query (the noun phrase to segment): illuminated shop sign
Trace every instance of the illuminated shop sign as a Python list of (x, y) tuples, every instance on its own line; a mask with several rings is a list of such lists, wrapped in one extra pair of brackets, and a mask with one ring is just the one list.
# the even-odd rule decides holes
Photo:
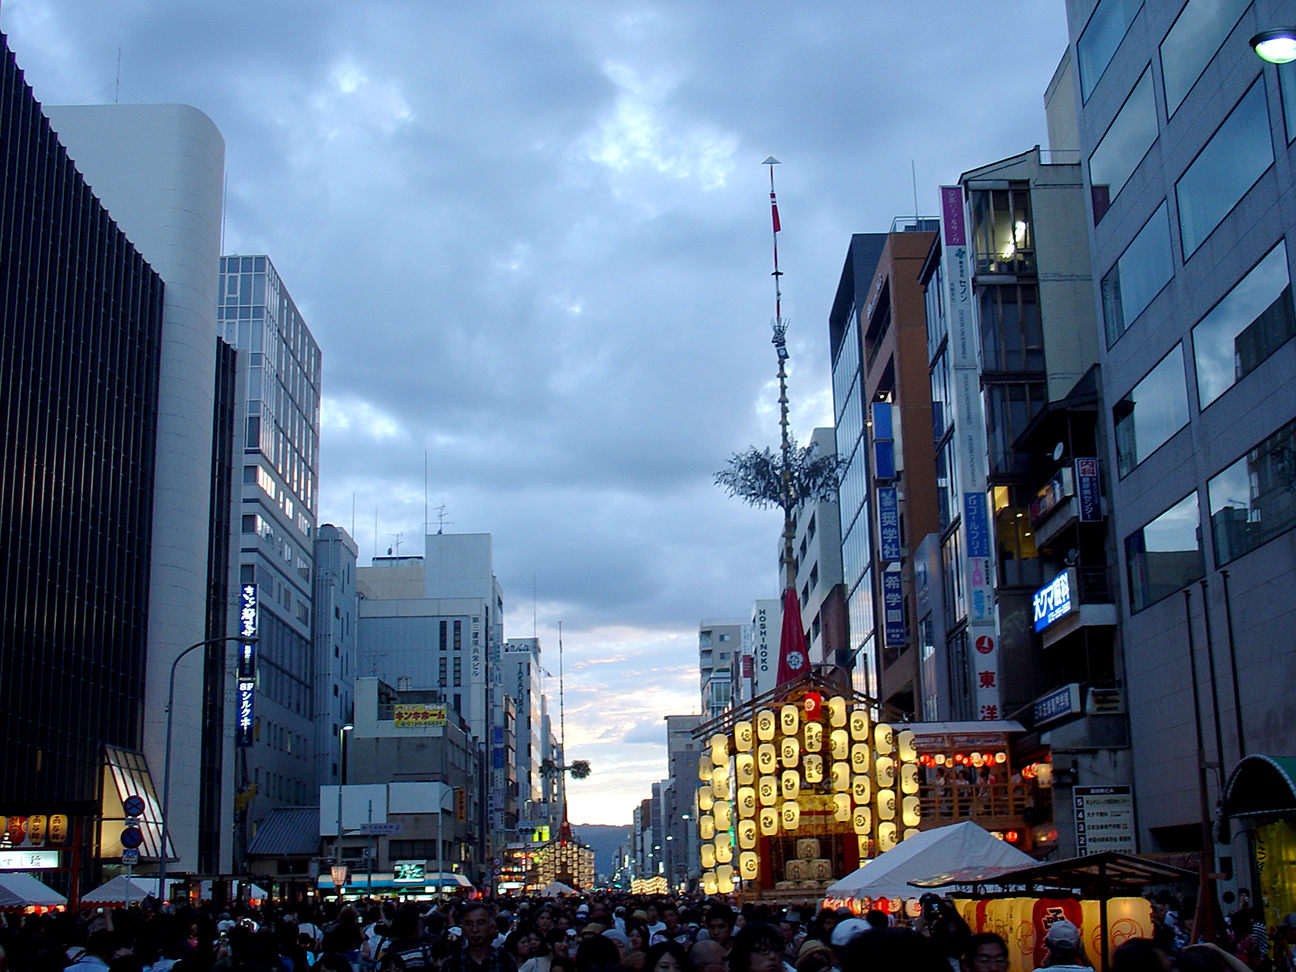
[(1075, 588), (1075, 568), (1068, 568), (1047, 585), (1035, 592), (1033, 600), (1034, 631), (1039, 632), (1074, 610), (1078, 605)]

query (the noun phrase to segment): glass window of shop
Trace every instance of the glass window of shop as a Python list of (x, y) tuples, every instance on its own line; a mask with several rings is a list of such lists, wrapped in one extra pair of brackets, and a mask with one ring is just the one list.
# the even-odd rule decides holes
[(1136, 613), (1202, 578), (1205, 572), (1200, 540), (1200, 527), (1197, 495), (1194, 491), (1140, 529), (1126, 537), (1125, 544), (1131, 611)]
[(1082, 100), (1086, 103), (1121, 43), (1142, 4), (1142, 0), (1100, 0), (1077, 42), (1077, 56), (1081, 86)]
[(1099, 222), (1157, 138), (1158, 130), (1150, 66), (1143, 74), (1090, 157), (1089, 165), (1094, 221)]
[(1023, 183), (1011, 185), (1008, 189), (978, 190), (971, 193), (972, 229), (975, 258), (975, 272), (979, 274), (1013, 274), (1035, 272), (1029, 186)]
[(1114, 266), (1102, 279), (1101, 287), (1107, 343), (1112, 346), (1172, 278), (1174, 270), (1167, 203), (1163, 202), (1136, 235)]
[(1034, 284), (1005, 284), (994, 286), (985, 286), (978, 289), (983, 369), (990, 371), (1043, 371), (1045, 367), (1042, 329), (1040, 319), (1037, 289)]
[(1226, 564), (1296, 526), (1296, 423), (1291, 421), (1211, 479), (1208, 484), (1212, 536), (1217, 564)]
[(1250, 0), (1189, 0), (1160, 45), (1160, 55), (1167, 114), (1171, 118), (1202, 72), (1218, 50), (1249, 4)]
[(1117, 454), (1118, 476), (1124, 476), (1188, 423), (1187, 391), (1184, 370), (1182, 344), (1177, 344), (1113, 409)]

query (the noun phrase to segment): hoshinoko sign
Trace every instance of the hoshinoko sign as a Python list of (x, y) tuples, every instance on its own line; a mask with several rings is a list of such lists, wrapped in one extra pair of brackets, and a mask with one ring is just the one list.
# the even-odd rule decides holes
[(1074, 610), (1078, 607), (1078, 592), (1075, 585), (1076, 577), (1074, 568), (1068, 568), (1051, 582), (1034, 593), (1033, 600), (1034, 631), (1039, 632)]

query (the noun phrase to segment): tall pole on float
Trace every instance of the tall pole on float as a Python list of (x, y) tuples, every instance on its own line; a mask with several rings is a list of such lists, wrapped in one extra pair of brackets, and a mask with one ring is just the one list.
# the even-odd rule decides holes
[(778, 235), (781, 229), (774, 182), (774, 166), (781, 163), (771, 155), (762, 164), (769, 166), (773, 248), (773, 276), (775, 284), (775, 316), (771, 322), (773, 333), (772, 342), (776, 348), (778, 368), (781, 442), (781, 503), (784, 513), (784, 549), (782, 559), (785, 576), (785, 590), (794, 590), (796, 582), (795, 574), (793, 510), (794, 501), (790, 468), (791, 448), (787, 386), (786, 363), (789, 357), (785, 339), (788, 322), (781, 314), (781, 275), (778, 256)]

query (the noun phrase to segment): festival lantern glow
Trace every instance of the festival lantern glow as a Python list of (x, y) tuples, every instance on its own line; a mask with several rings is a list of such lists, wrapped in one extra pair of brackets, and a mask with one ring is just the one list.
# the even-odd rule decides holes
[(698, 788), (697, 793), (698, 809), (704, 812), (710, 812), (713, 806), (713, 792), (711, 786), (704, 784)]
[(740, 787), (753, 784), (755, 777), (755, 757), (749, 752), (741, 752), (735, 758), (735, 775), (736, 781)]
[(757, 713), (756, 720), (756, 726), (757, 738), (764, 743), (774, 739), (776, 727), (776, 719), (774, 713), (769, 710), (762, 710)]
[(748, 753), (752, 750), (754, 743), (754, 735), (752, 723), (748, 721), (738, 721), (734, 727), (735, 750), (740, 753)]
[(757, 808), (757, 801), (755, 788), (751, 786), (739, 787), (736, 804), (739, 818), (754, 818)]

